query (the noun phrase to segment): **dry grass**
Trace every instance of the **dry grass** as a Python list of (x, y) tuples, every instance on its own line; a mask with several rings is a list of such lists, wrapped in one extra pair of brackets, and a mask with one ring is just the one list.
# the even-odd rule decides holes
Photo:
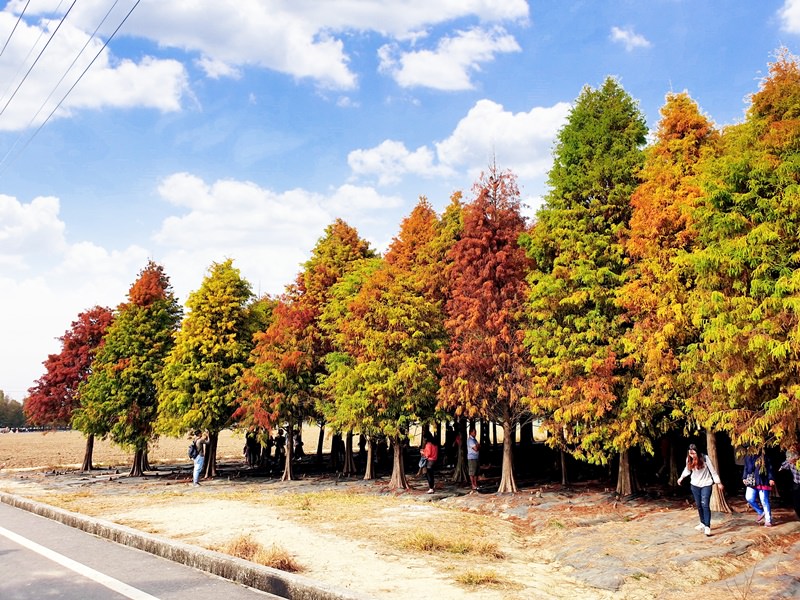
[(399, 541), (399, 546), (403, 549), (412, 551), (436, 553), (446, 553), (462, 555), (475, 555), (500, 560), (505, 558), (505, 553), (500, 550), (496, 544), (482, 540), (475, 541), (462, 537), (454, 539), (446, 538), (425, 531), (417, 530)]
[(265, 566), (293, 573), (301, 572), (305, 569), (296, 561), (288, 551), (274, 544), (268, 549), (248, 535), (241, 535), (231, 540), (222, 546), (219, 551), (241, 559)]
[(463, 585), (471, 587), (502, 587), (504, 588), (511, 587), (512, 584), (498, 575), (494, 570), (471, 570), (461, 574), (456, 577), (456, 581)]

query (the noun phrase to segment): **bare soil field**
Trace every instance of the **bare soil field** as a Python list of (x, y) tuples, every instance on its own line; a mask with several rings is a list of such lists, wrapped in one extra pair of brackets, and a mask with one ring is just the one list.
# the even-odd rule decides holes
[(242, 436), (225, 431), (219, 440), (220, 476), (196, 489), (188, 485), (189, 469), (185, 440), (162, 439), (149, 455), (155, 470), (140, 478), (127, 477), (131, 455), (104, 441), (95, 443), (94, 463), (101, 468), (88, 474), (79, 472), (85, 441), (78, 432), (2, 434), (0, 442), (0, 491), (16, 494), (218, 551), (253, 545), (283, 556), (305, 576), (385, 600), (416, 598), (499, 600), (537, 598), (601, 599), (700, 598), (708, 599), (800, 597), (800, 523), (788, 509), (776, 510), (776, 527), (758, 527), (742, 498), (729, 498), (736, 513), (712, 515), (713, 536), (708, 538), (694, 530), (696, 512), (685, 495), (661, 496), (655, 493), (622, 502), (598, 485), (538, 485), (514, 494), (473, 494), (440, 476), (435, 494), (427, 496), (425, 480), (412, 479), (413, 490), (402, 492), (387, 490), (387, 478), (367, 481), (317, 473), (300, 465), (300, 480), (289, 482), (246, 468), (241, 457)]

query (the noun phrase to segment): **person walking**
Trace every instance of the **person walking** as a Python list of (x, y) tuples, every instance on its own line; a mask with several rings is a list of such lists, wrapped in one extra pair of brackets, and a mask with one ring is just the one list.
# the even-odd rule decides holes
[(677, 481), (679, 486), (685, 477), (690, 477), (691, 490), (697, 507), (700, 520), (700, 524), (695, 527), (698, 531), (704, 532), (706, 536), (711, 536), (710, 519), (711, 521), (710, 499), (715, 483), (721, 491), (723, 486), (717, 473), (708, 456), (699, 453), (696, 444), (690, 444), (687, 453), (686, 466)]
[(789, 470), (792, 476), (793, 480), (792, 488), (793, 506), (798, 519), (800, 519), (800, 471), (797, 466), (797, 462), (800, 457), (796, 451), (791, 449), (786, 452), (786, 459), (779, 468), (779, 470)]
[(438, 458), (438, 446), (434, 443), (433, 438), (430, 432), (426, 431), (424, 435), (425, 444), (422, 450), (422, 456), (424, 456), (426, 460), (426, 475), (429, 487), (427, 494), (434, 494), (434, 470), (435, 464)]
[(744, 459), (744, 465), (742, 479), (746, 487), (745, 499), (758, 515), (756, 522), (760, 524), (763, 520), (765, 527), (771, 527), (772, 523), (770, 500), (770, 492), (775, 483), (770, 461), (762, 451), (759, 455), (747, 454)]
[(480, 445), (476, 438), (476, 429), (473, 425), (469, 431), (467, 442), (467, 450), (468, 472), (471, 484), (471, 489), (475, 492), (478, 488), (478, 479), (479, 455)]
[(209, 442), (210, 435), (207, 429), (202, 432), (200, 430), (196, 430), (194, 434), (194, 440), (193, 442), (197, 450), (197, 454), (194, 458), (193, 477), (193, 486), (200, 486), (199, 478), (204, 466), (206, 452)]

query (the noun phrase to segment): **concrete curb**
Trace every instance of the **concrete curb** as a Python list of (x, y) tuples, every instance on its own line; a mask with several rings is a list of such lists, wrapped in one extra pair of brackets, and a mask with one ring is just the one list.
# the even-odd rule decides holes
[(374, 600), (369, 597), (322, 583), (302, 576), (259, 565), (221, 553), (160, 537), (107, 521), (85, 516), (5, 492), (0, 492), (0, 502), (25, 510), (100, 537), (162, 557), (274, 595), (293, 600)]

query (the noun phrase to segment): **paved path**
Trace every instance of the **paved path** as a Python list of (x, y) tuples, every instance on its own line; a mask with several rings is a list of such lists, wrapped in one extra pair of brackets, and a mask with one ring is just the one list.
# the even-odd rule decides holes
[(165, 559), (100, 538), (49, 519), (0, 503), (0, 598), (7, 600), (53, 598), (64, 600), (114, 600), (119, 599), (142, 600), (195, 600), (199, 598), (224, 598), (228, 600), (263, 600), (277, 597)]

